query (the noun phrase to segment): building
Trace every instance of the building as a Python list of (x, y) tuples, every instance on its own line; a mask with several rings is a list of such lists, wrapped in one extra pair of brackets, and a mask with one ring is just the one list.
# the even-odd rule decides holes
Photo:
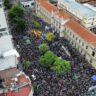
[(63, 36), (69, 40), (73, 47), (74, 46), (77, 50), (78, 48), (78, 50), (81, 54), (85, 56), (86, 60), (91, 64), (92, 64), (93, 67), (96, 68), (96, 35), (94, 34), (86, 28), (83, 26), (75, 19), (73, 17), (71, 14), (71, 13), (66, 12), (66, 10), (63, 10), (57, 7), (52, 5), (52, 4), (47, 1), (49, 0), (37, 0), (36, 3), (36, 10), (37, 16), (41, 17), (43, 19), (47, 22), (51, 24), (59, 31), (61, 36)]
[(4, 10), (2, 5), (2, 1), (0, 1), (0, 96), (33, 96), (33, 90), (31, 84), (31, 82), (28, 76), (21, 71), (17, 69), (17, 65), (19, 64), (19, 59), (20, 55), (19, 54), (14, 47), (12, 41), (12, 36), (9, 32), (7, 24), (5, 15)]
[(3, 7), (1, 5), (0, 12), (0, 45), (3, 45), (1, 46), (0, 47), (0, 71), (14, 67), (16, 67), (18, 63), (17, 59), (19, 56), (18, 52), (14, 49), (14, 47), (12, 43), (12, 37), (9, 33), (7, 24), (6, 19), (4, 13)]
[(24, 6), (22, 7), (26, 7), (33, 8), (35, 3), (35, 0), (19, 0), (19, 2)]
[(90, 4), (96, 7), (96, 0), (79, 0), (77, 1), (84, 4), (85, 3), (86, 3)]
[(0, 79), (0, 84), (1, 82), (0, 87), (0, 96), (33, 96), (33, 90), (31, 86), (31, 82), (28, 76), (25, 75), (24, 72), (19, 71), (17, 68), (12, 68), (7, 70), (1, 71), (0, 72), (0, 78), (4, 78), (2, 79)]
[(91, 9), (92, 11), (93, 9), (96, 13), (96, 7), (93, 6), (87, 3), (84, 3), (83, 5)]
[(93, 10), (85, 6), (84, 5), (77, 2), (74, 2), (70, 0), (58, 0), (58, 7), (67, 11), (71, 13), (69, 14), (72, 14), (75, 18), (76, 16), (76, 20), (77, 18), (81, 23), (82, 25), (90, 29), (94, 28), (95, 26), (96, 28), (96, 12)]

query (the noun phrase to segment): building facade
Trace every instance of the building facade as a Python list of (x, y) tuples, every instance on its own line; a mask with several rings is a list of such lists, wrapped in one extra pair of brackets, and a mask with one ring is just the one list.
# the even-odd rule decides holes
[(43, 19), (47, 22), (53, 25), (58, 31), (59, 33), (60, 31), (60, 35), (63, 36), (70, 41), (70, 42), (81, 54), (85, 56), (86, 60), (91, 64), (92, 64), (93, 67), (96, 68), (96, 35), (94, 34), (86, 28), (81, 25), (78, 21), (74, 19), (72, 15), (61, 9), (55, 6), (54, 6), (47, 1), (49, 0), (37, 0), (36, 3), (36, 10), (37, 16), (41, 17)]
[(84, 5), (77, 2), (74, 2), (70, 0), (58, 0), (58, 7), (68, 11), (69, 12), (76, 18), (80, 21), (82, 25), (90, 29), (96, 27), (96, 12), (93, 10), (92, 10), (89, 8), (85, 6)]
[(33, 96), (33, 90), (30, 79), (26, 74), (18, 69), (17, 70), (17, 66), (19, 63), (19, 59), (20, 55), (19, 54), (16, 50), (13, 45), (12, 36), (9, 32), (6, 20), (5, 13), (3, 7), (2, 0), (0, 0), (0, 96)]

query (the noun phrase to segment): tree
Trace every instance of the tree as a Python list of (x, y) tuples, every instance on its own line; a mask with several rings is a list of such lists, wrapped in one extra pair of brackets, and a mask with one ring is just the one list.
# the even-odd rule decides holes
[(52, 32), (48, 32), (46, 36), (47, 41), (51, 42), (52, 41), (53, 41), (55, 37), (53, 33)]
[(41, 53), (42, 54), (46, 53), (49, 49), (49, 46), (46, 44), (40, 44), (39, 49)]
[(21, 5), (17, 4), (13, 5), (8, 14), (9, 16), (9, 17), (15, 26), (15, 30), (19, 32), (25, 31), (24, 30), (26, 26), (26, 23), (23, 17), (24, 13), (23, 7)]
[(55, 71), (56, 73), (61, 74), (68, 73), (70, 71), (71, 67), (70, 63), (68, 63), (70, 62), (59, 58), (56, 58), (56, 59), (53, 66), (52, 65), (51, 70)]
[(4, 5), (6, 9), (10, 9), (12, 4), (11, 4), (9, 0), (4, 0)]
[(21, 32), (25, 29), (26, 25), (26, 21), (25, 23), (24, 19), (21, 18), (17, 16), (15, 18), (14, 16), (13, 23), (14, 21), (16, 31)]
[(41, 26), (40, 23), (34, 20), (33, 19), (32, 23), (34, 26), (34, 27), (38, 29), (42, 27)]
[(57, 57), (53, 52), (49, 51), (46, 52), (46, 53), (39, 58), (39, 64), (44, 67), (48, 68), (53, 65), (54, 61), (55, 63), (55, 58)]
[(31, 62), (26, 60), (23, 60), (22, 67), (23, 65), (23, 69), (28, 69), (31, 64)]
[(11, 9), (9, 11), (8, 15), (11, 20), (15, 19), (13, 18), (15, 17), (19, 16), (17, 17), (23, 17), (24, 13), (24, 10), (22, 6), (18, 4), (14, 4), (16, 5), (13, 5)]

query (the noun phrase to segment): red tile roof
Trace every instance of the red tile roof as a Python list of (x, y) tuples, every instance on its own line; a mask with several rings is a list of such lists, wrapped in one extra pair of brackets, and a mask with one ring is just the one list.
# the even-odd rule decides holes
[[(9, 74), (8, 77), (4, 78), (4, 80), (3, 85), (4, 85), (6, 90), (7, 90), (6, 96), (25, 96), (29, 96), (30, 92), (31, 92), (32, 88), (30, 84), (31, 83), (29, 78), (22, 72), (18, 71), (20, 72), (16, 75), (17, 74), (14, 74), (14, 71), (13, 74), (15, 75), (13, 75), (11, 74), (12, 75)], [(18, 90), (16, 92), (15, 89), (11, 86), (14, 84), (18, 85), (16, 86)], [(13, 71), (15, 70), (16, 71), (14, 68), (9, 70), (10, 72), (8, 73), (12, 72), (13, 69)], [(1, 95), (5, 96), (6, 95), (1, 94), (3, 95), (0, 94), (0, 96), (3, 96)], [(17, 81), (13, 80), (16, 79), (17, 79)], [(6, 71), (5, 69), (6, 73), (8, 70)]]
[[(29, 94), (31, 90), (31, 86), (28, 84), (26, 86), (19, 88), (17, 92), (13, 91), (9, 91), (6, 96), (29, 96)], [(21, 85), (25, 84), (23, 83), (29, 83), (29, 79), (24, 76), (26, 75), (20, 75), (18, 78), (18, 86)]]
[(66, 19), (70, 19), (70, 20), (66, 25), (77, 34), (83, 39), (94, 46), (95, 48), (96, 46), (96, 35), (94, 34), (90, 31), (85, 28), (86, 27), (81, 26), (79, 22), (75, 20), (74, 22), (74, 17), (72, 17), (72, 15), (67, 12), (61, 11), (59, 10), (61, 9), (59, 9), (55, 6), (48, 2), (48, 0), (37, 0), (37, 3), (38, 1), (41, 5), (42, 6), (48, 11), (51, 13), (52, 11), (57, 12), (56, 14), (61, 18)]
[(62, 18), (66, 20), (67, 19), (72, 18), (72, 16), (68, 14), (66, 13), (68, 12), (65, 12), (62, 10), (57, 9), (59, 10), (57, 14), (55, 14), (59, 16), (59, 18)]
[(91, 44), (95, 47), (96, 47), (96, 35), (82, 26), (77, 22), (71, 19), (66, 25), (77, 34), (87, 42)]
[(55, 6), (48, 2), (50, 1), (47, 0), (38, 0), (38, 1), (40, 4), (42, 6), (48, 11), (51, 13), (52, 11), (56, 11), (57, 9)]
[(26, 86), (26, 87), (19, 89), (19, 91), (18, 92), (10, 91), (7, 93), (7, 96), (29, 96), (30, 90), (29, 86)]

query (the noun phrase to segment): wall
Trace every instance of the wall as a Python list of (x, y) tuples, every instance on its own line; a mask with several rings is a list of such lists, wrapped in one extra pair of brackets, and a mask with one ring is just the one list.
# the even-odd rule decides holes
[(16, 56), (15, 55), (13, 56), (12, 54), (12, 56), (4, 58), (2, 57), (0, 57), (0, 71), (3, 70), (16, 67), (17, 66), (16, 63)]
[(6, 35), (1, 37), (0, 38), (0, 51), (3, 52), (8, 50), (13, 49), (12, 38), (12, 36), (10, 35)]

